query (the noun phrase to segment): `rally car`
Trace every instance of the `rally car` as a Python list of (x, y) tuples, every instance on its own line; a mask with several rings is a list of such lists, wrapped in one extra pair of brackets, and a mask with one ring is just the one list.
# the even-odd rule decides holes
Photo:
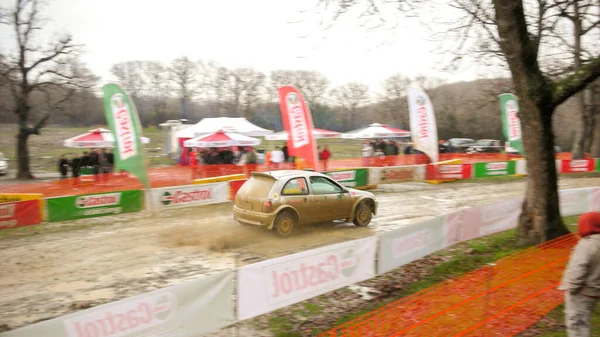
[(353, 222), (357, 226), (364, 227), (369, 225), (377, 210), (377, 201), (373, 193), (347, 188), (341, 185), (327, 176), (316, 172), (296, 170), (283, 170), (268, 172), (253, 172), (250, 178), (239, 189), (234, 199), (233, 213), (236, 220), (241, 223), (263, 226), (273, 230), (280, 236), (285, 237), (289, 236), (297, 225), (325, 222), (342, 219)]

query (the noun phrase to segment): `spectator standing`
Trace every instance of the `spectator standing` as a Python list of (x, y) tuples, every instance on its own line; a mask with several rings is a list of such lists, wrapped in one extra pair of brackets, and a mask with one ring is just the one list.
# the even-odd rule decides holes
[(329, 160), (331, 156), (331, 152), (329, 150), (327, 145), (325, 145), (323, 150), (320, 152), (319, 153), (319, 158), (321, 161), (323, 165), (323, 170), (326, 171), (328, 170), (328, 160)]
[(573, 250), (563, 276), (559, 289), (565, 291), (565, 318), (568, 337), (589, 337), (591, 333), (590, 318), (600, 298), (600, 212), (589, 212), (580, 216), (578, 224), (578, 231), (581, 238)]
[(285, 158), (283, 151), (281, 150), (279, 146), (276, 146), (274, 150), (271, 152), (271, 156), (270, 161), (274, 164), (275, 168), (280, 168), (282, 163), (284, 162)]
[(89, 160), (88, 162), (89, 166), (92, 168), (92, 172), (95, 176), (96, 175), (99, 173), (99, 155), (97, 151), (98, 150), (92, 149), (90, 152)]
[(286, 162), (286, 164), (289, 160), (289, 157), (288, 148), (286, 144), (284, 147), (283, 145), (282, 151), (284, 155), (284, 162)]
[(69, 162), (67, 158), (66, 159), (66, 155), (62, 154), (59, 159), (58, 164), (58, 169), (61, 176), (61, 179), (66, 179), (68, 175)]
[(114, 172), (114, 167), (115, 163), (114, 158), (114, 154), (112, 149), (109, 149), (106, 153), (106, 158), (108, 165), (108, 172), (110, 173)]
[(81, 164), (82, 160), (81, 159), (77, 153), (74, 153), (70, 163), (70, 165), (72, 173), (72, 177), (74, 178), (78, 178), (80, 175)]
[(363, 166), (367, 167), (370, 166), (370, 158), (373, 156), (374, 152), (374, 147), (371, 142), (370, 143), (367, 139), (363, 144), (361, 151), (362, 152), (362, 156)]
[(86, 168), (91, 165), (89, 165), (90, 157), (88, 152), (86, 151), (84, 151), (83, 154), (80, 159), (81, 159), (80, 163), (80, 167), (82, 168)]

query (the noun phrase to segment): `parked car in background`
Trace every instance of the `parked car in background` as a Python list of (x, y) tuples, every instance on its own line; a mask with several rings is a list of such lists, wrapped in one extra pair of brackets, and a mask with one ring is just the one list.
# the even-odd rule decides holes
[(499, 140), (487, 139), (478, 139), (466, 152), (473, 153), (500, 153), (503, 147)]
[(8, 172), (8, 160), (4, 155), (3, 153), (0, 153), (0, 175), (6, 175)]
[[(510, 147), (509, 142), (505, 142), (505, 153), (510, 154), (519, 154), (518, 150), (512, 147)], [(558, 153), (562, 152), (562, 149), (558, 146), (554, 146), (554, 149), (556, 153)]]
[(365, 227), (369, 225), (377, 210), (377, 202), (373, 193), (348, 188), (341, 185), (327, 176), (316, 172), (296, 170), (281, 170), (268, 172), (253, 172), (251, 176), (238, 190), (234, 199), (233, 214), (235, 219), (242, 224), (264, 226), (275, 231), (279, 236), (286, 237), (290, 235), (295, 227), (299, 225), (334, 221), (343, 219), (353, 222), (356, 226)]
[(452, 138), (448, 140), (443, 144), (446, 146), (446, 152), (451, 153), (464, 152), (462, 153), (467, 152), (468, 149), (476, 143), (473, 139), (465, 138)]

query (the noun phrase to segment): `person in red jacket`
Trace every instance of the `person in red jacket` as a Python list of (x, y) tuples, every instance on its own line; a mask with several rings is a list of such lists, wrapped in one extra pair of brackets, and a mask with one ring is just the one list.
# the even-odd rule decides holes
[(326, 171), (328, 170), (328, 161), (331, 156), (331, 152), (329, 151), (328, 146), (324, 146), (324, 148), (323, 150), (319, 152), (319, 158), (323, 165), (323, 170)]

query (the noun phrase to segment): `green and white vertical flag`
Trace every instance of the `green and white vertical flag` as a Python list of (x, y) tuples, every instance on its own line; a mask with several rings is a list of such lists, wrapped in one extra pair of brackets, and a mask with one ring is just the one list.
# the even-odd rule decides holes
[(108, 124), (113, 134), (115, 140), (114, 155), (116, 168), (125, 171), (134, 175), (143, 183), (146, 189), (150, 189), (143, 152), (141, 128), (137, 111), (133, 102), (127, 94), (117, 84), (108, 84), (103, 87), (103, 92), (105, 111)]
[(524, 154), (522, 143), (521, 123), (518, 115), (519, 111), (519, 106), (517, 102), (517, 98), (513, 94), (505, 93), (499, 96), (501, 109), (503, 129), (504, 135), (509, 144), (509, 146), (515, 149), (522, 155)]

